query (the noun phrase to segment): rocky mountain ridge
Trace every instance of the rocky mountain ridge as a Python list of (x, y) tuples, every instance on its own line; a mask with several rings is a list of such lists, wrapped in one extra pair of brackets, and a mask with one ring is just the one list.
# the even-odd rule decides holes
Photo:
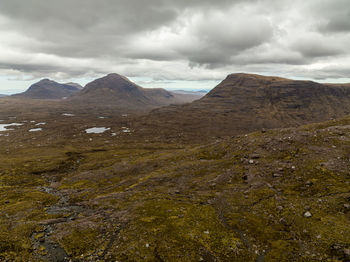
[(144, 125), (151, 123), (160, 127), (162, 131), (174, 130), (174, 133), (193, 133), (197, 130), (203, 135), (216, 136), (241, 134), (263, 129), (298, 126), (304, 124), (324, 121), (334, 118), (342, 117), (350, 113), (350, 85), (342, 85), (322, 84), (310, 81), (299, 81), (276, 77), (271, 77), (248, 74), (231, 74), (217, 86), (201, 99), (185, 105), (174, 105), (153, 110), (148, 116), (144, 117)]

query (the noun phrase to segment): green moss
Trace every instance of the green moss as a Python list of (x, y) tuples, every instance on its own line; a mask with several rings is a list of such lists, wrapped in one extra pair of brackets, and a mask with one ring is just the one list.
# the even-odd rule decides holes
[(224, 261), (232, 261), (231, 258), (249, 257), (246, 251), (237, 248), (243, 245), (235, 233), (225, 228), (218, 219), (216, 214), (212, 207), (208, 206), (184, 204), (166, 200), (159, 200), (157, 201), (148, 201), (138, 209), (139, 216), (129, 224), (126, 228), (121, 231), (121, 239), (123, 239), (115, 253), (121, 260), (123, 257), (133, 260), (151, 260), (154, 256), (154, 252), (165, 261), (187, 261), (200, 260), (201, 257), (209, 256), (216, 257)]
[(32, 254), (32, 245), (30, 237), (35, 230), (37, 226), (33, 223), (22, 223), (20, 224), (12, 225), (12, 226), (4, 224), (0, 224), (0, 257), (7, 258), (12, 261), (20, 260), (21, 257), (27, 257), (27, 259), (30, 259)]
[(293, 261), (297, 260), (296, 256), (296, 252), (297, 252), (299, 248), (297, 243), (294, 241), (278, 240), (274, 241), (271, 241), (271, 249), (268, 253), (266, 257), (267, 262), (268, 261), (277, 261), (275, 262), (282, 261)]
[(90, 252), (94, 251), (98, 246), (98, 242), (97, 241), (99, 234), (97, 230), (93, 229), (80, 229), (74, 228), (76, 229), (72, 229), (71, 233), (63, 237), (60, 242), (64, 248), (67, 253), (68, 254), (74, 257), (81, 257), (81, 255), (85, 255)]

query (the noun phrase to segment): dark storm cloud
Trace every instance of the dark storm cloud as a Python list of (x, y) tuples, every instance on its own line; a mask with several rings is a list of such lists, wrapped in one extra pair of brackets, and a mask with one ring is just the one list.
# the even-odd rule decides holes
[[(295, 70), (294, 66), (298, 65), (302, 72), (319, 77), (326, 74), (316, 74), (326, 68), (336, 73), (329, 72), (328, 76), (336, 76), (348, 72), (350, 51), (348, 45), (350, 38), (350, 6), (347, 0), (311, 0), (307, 1), (267, 0), (176, 0), (59, 0), (0, 0), (0, 69), (28, 74), (34, 77), (53, 75), (76, 77), (88, 74), (96, 75), (115, 71), (133, 76), (150, 76), (156, 79), (217, 79), (235, 70), (257, 70), (274, 72)], [(343, 62), (342, 70), (331, 65)]]

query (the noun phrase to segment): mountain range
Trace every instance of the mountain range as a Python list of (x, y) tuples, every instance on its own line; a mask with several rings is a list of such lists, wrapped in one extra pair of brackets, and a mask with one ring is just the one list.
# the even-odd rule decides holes
[(204, 137), (237, 135), (263, 129), (298, 126), (304, 124), (325, 121), (333, 118), (337, 118), (350, 114), (350, 84), (323, 84), (310, 81), (293, 80), (279, 77), (239, 73), (229, 75), (217, 86), (205, 95), (201, 92), (175, 91), (171, 92), (161, 88), (144, 88), (134, 83), (124, 76), (113, 73), (88, 83), (84, 88), (74, 83), (60, 84), (51, 80), (45, 79), (31, 86), (26, 92), (13, 96), (18, 98), (53, 99), (64, 99), (65, 105), (96, 108), (109, 107), (115, 111), (132, 112), (151, 112), (135, 120), (135, 125), (141, 125), (143, 130), (159, 133), (168, 136), (184, 133), (192, 138), (199, 139)]
[(205, 94), (202, 92), (172, 92), (159, 88), (144, 88), (135, 84), (127, 78), (118, 74), (111, 74), (95, 80), (87, 84), (84, 88), (80, 85), (76, 83), (71, 83), (61, 84), (48, 79), (44, 79), (32, 85), (23, 93), (12, 95), (12, 97), (17, 98), (51, 100), (53, 99), (58, 100), (64, 99), (68, 103), (88, 105), (93, 105), (101, 107), (107, 106), (122, 109), (125, 111), (147, 111), (155, 108), (172, 104), (181, 104), (191, 102), (200, 98)]
[(169, 91), (159, 88), (143, 88), (137, 85), (124, 76), (114, 73), (95, 80), (87, 84), (83, 89), (72, 96), (69, 100), (75, 103), (80, 103), (112, 105), (131, 111), (140, 110), (142, 111), (171, 104), (180, 104), (190, 102), (201, 97), (201, 94), (181, 94)]

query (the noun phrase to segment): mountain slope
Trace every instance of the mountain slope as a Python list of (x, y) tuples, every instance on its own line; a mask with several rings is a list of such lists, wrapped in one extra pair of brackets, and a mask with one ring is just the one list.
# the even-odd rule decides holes
[(42, 99), (61, 99), (70, 96), (78, 91), (77, 84), (70, 83), (68, 84), (61, 84), (51, 80), (47, 79), (44, 79), (30, 86), (28, 90), (24, 92), (19, 94), (13, 95), (13, 97), (21, 98)]
[(193, 101), (192, 97), (185, 95), (172, 93), (163, 89), (149, 89), (143, 88), (130, 81), (128, 78), (117, 74), (109, 74), (107, 76), (97, 79), (86, 85), (84, 89), (77, 93), (70, 101), (81, 102), (100, 105), (110, 105), (129, 110), (147, 110), (158, 107), (171, 104), (176, 104)]
[(231, 74), (216, 87), (201, 99), (182, 106), (170, 106), (154, 110), (145, 118), (144, 124), (151, 123), (162, 126), (161, 131), (173, 130), (178, 133), (199, 132), (203, 135), (213, 136), (218, 135), (229, 135), (240, 134), (264, 128), (291, 127), (313, 122), (317, 122), (340, 117), (350, 113), (350, 87), (346, 85), (339, 85), (321, 84), (310, 81), (296, 81), (283, 78), (246, 74)]

